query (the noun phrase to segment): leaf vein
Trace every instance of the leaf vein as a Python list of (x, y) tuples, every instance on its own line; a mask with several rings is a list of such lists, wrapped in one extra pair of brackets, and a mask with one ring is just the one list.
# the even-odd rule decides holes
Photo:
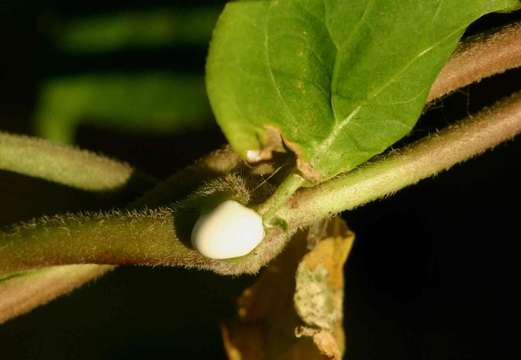
[(276, 80), (274, 75), (269, 52), (269, 34), (268, 27), (269, 29), (268, 23), (270, 19), (269, 13), (270, 13), (275, 3), (270, 3), (269, 8), (268, 6), (266, 20), (263, 30), (264, 36), (264, 44), (263, 42), (265, 56), (267, 64), (268, 73), (271, 81), (273, 84), (277, 94), (282, 104), (286, 111), (294, 121), (294, 124), (297, 124), (297, 120), (295, 116), (291, 110), (284, 97)]

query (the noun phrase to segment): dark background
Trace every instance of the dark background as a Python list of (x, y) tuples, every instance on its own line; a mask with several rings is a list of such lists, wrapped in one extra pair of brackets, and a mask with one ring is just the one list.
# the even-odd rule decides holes
[[(350, 360), (411, 359), (521, 359), (521, 297), (518, 292), (521, 267), (519, 262), (521, 179), (521, 140), (517, 140), (498, 146), (495, 150), (388, 198), (343, 215), (358, 237), (346, 269), (345, 324), (348, 338), (347, 355)], [(218, 325), (219, 320), (233, 313), (230, 301), (252, 278), (223, 278), (204, 272), (126, 267), (117, 270), (94, 283), (0, 327), (0, 358), (5, 359), (98, 359), (185, 358), (224, 359)], [(0, 0), (0, 129), (18, 133), (30, 133), (38, 86), (45, 77), (68, 72), (152, 68), (202, 73), (206, 50), (202, 47), (175, 46), (146, 52), (134, 51), (101, 56), (73, 57), (62, 54), (50, 45), (41, 28), (42, 16), (53, 12), (68, 17), (132, 8), (136, 9), (164, 5), (190, 6), (219, 3), (208, 1), (73, 1), (30, 1)], [(161, 179), (226, 141), (220, 130), (214, 125), (204, 130), (174, 135), (136, 135), (88, 126), (81, 127), (76, 140), (80, 146), (126, 160)], [(0, 172), (0, 226), (50, 212), (73, 211), (89, 205), (90, 195), (37, 180)], [(489, 104), (501, 97), (521, 88), (521, 71), (512, 71), (458, 92), (432, 107), (404, 143), (425, 135)], [(488, 16), (469, 29), (469, 34), (520, 19), (520, 14)]]

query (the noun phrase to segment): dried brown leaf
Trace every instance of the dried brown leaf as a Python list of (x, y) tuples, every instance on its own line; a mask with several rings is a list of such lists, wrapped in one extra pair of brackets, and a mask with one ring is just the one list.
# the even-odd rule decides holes
[[(223, 324), (222, 329), (224, 343), (229, 359), (234, 360), (246, 359), (251, 360), (291, 360), (340, 359), (344, 350), (344, 334), (342, 325), (343, 277), (343, 266), (353, 243), (354, 237), (341, 218), (334, 218), (323, 226), (315, 226), (310, 230), (297, 233), (283, 253), (272, 262), (259, 277), (254, 285), (244, 291), (238, 301), (238, 310), (237, 319)], [(312, 244), (312, 250), (307, 249)]]

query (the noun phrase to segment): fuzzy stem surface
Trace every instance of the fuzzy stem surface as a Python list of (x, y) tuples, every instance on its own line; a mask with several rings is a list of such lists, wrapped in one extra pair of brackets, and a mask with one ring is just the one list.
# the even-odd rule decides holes
[(476, 156), (521, 133), (521, 91), (465, 120), (415, 143), (405, 149), (374, 161), (356, 170), (309, 189), (303, 189), (296, 194), (286, 206), (279, 211), (279, 215), (294, 226), (305, 226), (321, 218), (327, 217), (339, 212), (352, 209), (374, 200), (387, 196), (405, 187), (415, 184), (421, 180), (435, 175), (459, 163)]
[[(356, 207), (373, 200), (387, 195), (446, 169), (520, 133), (521, 122), (519, 93), (510, 99), (479, 115), (416, 144), (403, 151), (369, 164), (351, 173), (339, 177), (314, 188), (301, 190), (277, 213), (283, 217), (288, 218), (293, 226), (303, 226), (333, 213)], [(44, 141), (0, 132), (0, 169), (37, 177), (69, 186), (92, 191), (104, 191), (122, 187), (134, 173), (130, 166), (80, 150), (51, 144)], [(476, 37), (462, 44), (439, 75), (432, 87), (428, 100), (431, 101), (457, 89), (487, 77), (521, 65), (521, 24), (516, 24), (489, 36)], [(110, 270), (113, 266), (73, 265), (42, 269), (0, 280), (0, 323), (28, 311)], [(254, 267), (238, 266), (233, 273), (248, 272), (267, 262), (278, 253), (272, 246), (262, 246), (255, 258), (238, 259), (230, 263), (257, 262)], [(14, 266), (4, 264), (4, 269), (25, 269), (54, 263), (41, 252), (38, 256)], [(49, 236), (61, 232), (58, 241), (69, 238), (75, 232), (69, 233), (66, 226), (51, 227), (43, 231)], [(6, 233), (0, 233), (0, 251), (15, 251), (6, 245)], [(277, 206), (265, 206), (272, 209), (276, 208), (287, 199), (287, 195), (277, 196), (272, 201)], [(105, 258), (115, 249), (105, 242)], [(90, 256), (80, 257), (73, 262), (84, 262)], [(191, 265), (195, 266), (205, 261), (200, 259)], [(276, 245), (281, 249), (283, 240), (279, 240)], [(208, 263), (203, 268), (213, 268)], [(64, 260), (66, 255), (58, 258)]]
[(93, 280), (103, 275), (114, 268), (112, 266), (104, 265), (71, 265), (69, 266), (60, 266), (44, 268), (39, 270), (18, 273), (4, 279), (0, 279), (0, 324), (1, 324), (15, 317), (28, 312), (37, 307), (47, 303), (58, 296), (68, 293), (79, 287), (85, 283)]
[(28, 270), (44, 266), (87, 263), (161, 265), (192, 267), (211, 270), (223, 274), (238, 274), (256, 271), (279, 253), (287, 239), (287, 234), (340, 211), (351, 209), (371, 201), (388, 195), (479, 154), (521, 133), (521, 91), (475, 116), (414, 144), (403, 150), (373, 162), (357, 170), (314, 187), (299, 190), (277, 214), (291, 225), (287, 233), (279, 234), (268, 233), (267, 237), (250, 255), (230, 260), (214, 260), (205, 258), (180, 239), (173, 211), (168, 208), (108, 214), (56, 217), (40, 220), (13, 228), (10, 232), (0, 233), (0, 273), (7, 273)]
[(431, 101), (450, 93), (460, 88), (479, 81), (484, 78), (521, 66), (521, 23), (507, 26), (492, 34), (488, 35), (480, 35), (472, 37), (461, 44), (440, 73), (432, 86), (427, 101)]
[(134, 173), (134, 169), (127, 164), (120, 162), (86, 151), (67, 146), (53, 144), (45, 140), (0, 132), (0, 169), (43, 179), (76, 188), (91, 191), (112, 191), (126, 184)]
[(269, 225), (269, 224), (278, 210), (284, 205), (295, 192), (299, 188), (307, 181), (303, 177), (295, 172), (293, 172), (285, 178), (283, 182), (279, 185), (274, 193), (263, 203), (257, 208), (257, 211), (263, 218), (264, 223)]
[[(136, 175), (135, 170), (125, 163), (120, 162), (89, 152), (68, 146), (56, 145), (44, 140), (0, 132), (0, 169), (43, 179), (79, 189), (96, 192), (112, 192), (126, 188), (151, 186), (152, 179), (141, 175)], [(45, 304), (55, 298), (71, 291), (85, 283), (103, 275), (114, 267), (106, 265), (74, 265), (72, 266), (58, 266), (9, 275), (7, 278), (0, 278), (0, 323), (27, 312), (38, 306)], [(129, 185), (130, 179), (138, 181)], [(5, 234), (0, 232), (0, 238)]]

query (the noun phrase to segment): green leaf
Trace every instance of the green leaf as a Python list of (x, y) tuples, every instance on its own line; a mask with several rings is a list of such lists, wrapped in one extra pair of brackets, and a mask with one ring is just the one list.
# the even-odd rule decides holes
[(276, 146), (279, 134), (285, 144), (298, 155), (298, 167), (308, 179), (324, 179), (352, 169), (387, 148), (410, 131), (420, 115), (432, 82), (454, 49), (467, 26), (481, 16), (490, 12), (512, 10), (519, 7), (518, 0), (285, 0), (230, 2), (221, 15), (214, 33), (207, 64), (207, 85), (210, 101), (219, 123), (231, 144), (244, 158), (250, 149), (267, 155)]

